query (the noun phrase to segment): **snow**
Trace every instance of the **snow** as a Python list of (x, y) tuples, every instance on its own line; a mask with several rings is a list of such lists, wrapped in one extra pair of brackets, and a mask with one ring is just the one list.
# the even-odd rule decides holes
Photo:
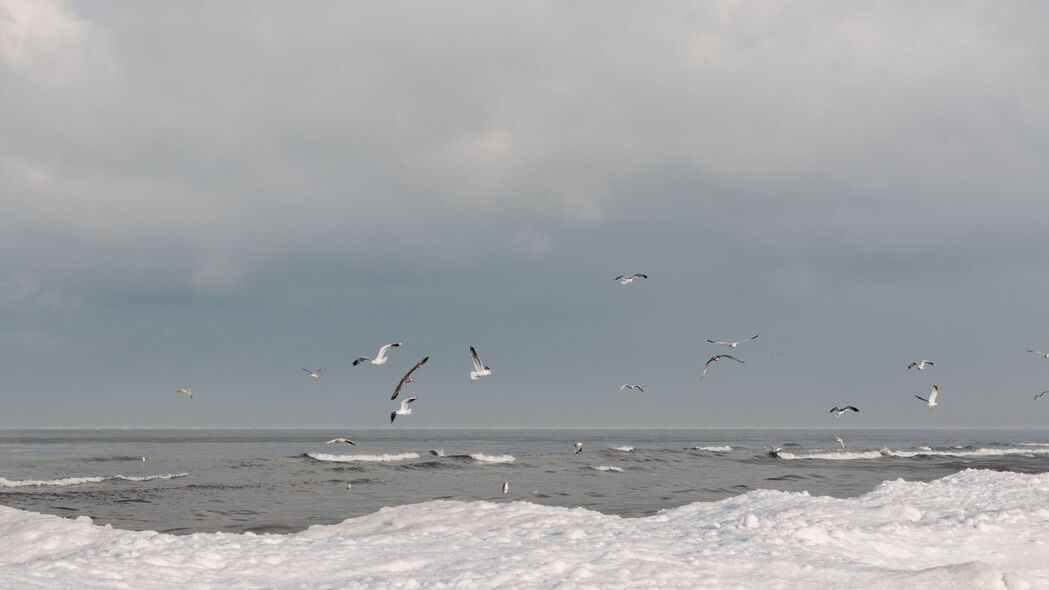
[(887, 457), (896, 457), (907, 458), (919, 456), (983, 457), (1018, 455), (1028, 456), (1039, 455), (1049, 455), (1049, 448), (993, 448), (963, 449), (944, 451), (934, 450), (928, 447), (919, 447), (918, 450), (909, 451), (884, 448), (880, 450), (858, 451), (810, 452), (795, 453), (780, 450), (777, 454), (778, 458), (787, 460), (808, 459), (841, 460), (869, 459)]
[(123, 475), (74, 477), (51, 480), (10, 480), (0, 477), (0, 488), (36, 487), (41, 486), (69, 486), (104, 482), (110, 480), (119, 480), (137, 482), (156, 480), (162, 480), (186, 477), (189, 473), (178, 473), (176, 474), (165, 474), (142, 476), (129, 476)]
[(399, 461), (419, 458), (419, 454), (412, 452), (405, 453), (374, 455), (361, 454), (347, 455), (337, 455), (321, 453), (307, 453), (306, 455), (311, 458), (319, 461), (342, 462), (354, 462), (358, 461), (369, 462), (384, 462)]
[(506, 503), (438, 501), (383, 509), (373, 514), (288, 535), (201, 533), (185, 536), (117, 530), (92, 524), (86, 517), (74, 520), (0, 507), (0, 589), (327, 588), (677, 588), (772, 589), (832, 588), (960, 590), (1049, 589), (1049, 475), (968, 470), (928, 483), (889, 481), (858, 498), (813, 497), (806, 493), (761, 490), (715, 502), (699, 502), (643, 518), (621, 518), (577, 508), (548, 507), (520, 501)]
[(508, 454), (498, 455), (490, 455), (482, 453), (470, 453), (468, 456), (478, 462), (495, 463), (512, 463), (517, 459), (513, 456)]

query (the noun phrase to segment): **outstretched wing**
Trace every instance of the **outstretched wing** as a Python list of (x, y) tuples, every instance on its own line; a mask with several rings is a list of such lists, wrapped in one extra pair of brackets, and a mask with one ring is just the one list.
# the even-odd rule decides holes
[(386, 354), (390, 348), (398, 347), (402, 344), (398, 342), (396, 343), (392, 343), (384, 345), (380, 348), (376, 358), (378, 360), (385, 358)]
[(725, 354), (727, 355), (720, 355), (720, 357), (725, 358), (729, 358), (738, 362), (741, 363), (746, 364), (741, 360), (730, 355)]
[(353, 361), (353, 366), (356, 366), (362, 362), (373, 360), (368, 357), (364, 357), (362, 356)]
[(484, 370), (484, 365), (480, 360), (476, 352), (475, 348), (471, 346), (470, 349), (473, 365), (475, 371), (480, 372)]
[(420, 361), (405, 374), (400, 381), (394, 391), (391, 397), (391, 400), (396, 399), (405, 383), (409, 382), (413, 373), (428, 361), (429, 357), (427, 356)]

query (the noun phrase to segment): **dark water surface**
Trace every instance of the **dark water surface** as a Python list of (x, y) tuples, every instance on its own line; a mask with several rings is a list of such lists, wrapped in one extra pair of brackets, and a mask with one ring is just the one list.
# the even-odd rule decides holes
[[(925, 482), (968, 468), (1032, 472), (1049, 472), (1049, 431), (771, 430), (361, 430), (350, 433), (359, 446), (325, 445), (324, 441), (347, 433), (324, 430), (178, 430), (0, 431), (0, 505), (71, 517), (85, 515), (120, 528), (184, 533), (221, 531), (289, 532), (375, 512), (382, 507), (440, 499), (481, 500), (527, 500), (541, 504), (584, 508), (626, 516), (642, 516), (696, 501), (717, 500), (762, 488), (844, 497), (867, 493), (882, 481), (900, 478)], [(331, 461), (320, 454), (384, 456), (382, 461)], [(583, 441), (584, 452), (574, 455), (571, 442)], [(511, 493), (504, 497), (499, 488), (508, 479)], [(846, 440), (846, 450), (834, 440), (837, 435)], [(182, 475), (167, 479), (149, 479), (156, 475)]]

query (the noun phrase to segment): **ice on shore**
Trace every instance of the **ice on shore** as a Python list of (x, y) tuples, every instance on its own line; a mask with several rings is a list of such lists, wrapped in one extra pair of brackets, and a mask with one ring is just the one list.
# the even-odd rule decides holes
[(0, 507), (0, 588), (139, 588), (530, 588), (795, 589), (822, 588), (991, 590), (1049, 589), (1049, 475), (969, 470), (927, 483), (888, 481), (861, 497), (841, 499), (762, 489), (720, 501), (695, 503), (644, 518), (620, 518), (578, 508), (548, 507), (521, 501), (507, 503), (438, 501), (383, 509), (370, 515), (289, 535), (202, 533), (184, 536), (117, 530), (92, 524), (86, 517), (74, 520)]

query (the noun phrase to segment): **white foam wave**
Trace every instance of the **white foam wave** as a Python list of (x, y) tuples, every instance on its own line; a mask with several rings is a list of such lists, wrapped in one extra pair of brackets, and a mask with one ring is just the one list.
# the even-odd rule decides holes
[(513, 456), (508, 454), (498, 455), (490, 455), (482, 453), (470, 453), (468, 456), (478, 462), (495, 463), (512, 463), (517, 459)]
[(61, 487), (97, 483), (116, 480), (139, 482), (186, 477), (189, 473), (177, 473), (175, 474), (165, 474), (142, 476), (128, 476), (124, 475), (72, 477), (48, 480), (9, 480), (5, 478), (0, 478), (0, 488), (38, 487), (51, 486)]
[(616, 466), (598, 465), (600, 466), (589, 465), (588, 467), (595, 470), (602, 471), (617, 472), (621, 472), (625, 471), (621, 468)]
[(789, 460), (805, 459), (838, 460), (873, 459), (887, 457), (909, 458), (921, 456), (978, 457), (1049, 455), (1049, 448), (993, 448), (934, 450), (928, 447), (921, 447), (916, 450), (895, 450), (884, 448), (879, 450), (857, 451), (807, 452), (795, 453), (781, 450), (776, 454), (779, 458)]
[(728, 446), (694, 446), (693, 449), (698, 450), (710, 452), (725, 453), (732, 451), (732, 447)]
[(927, 483), (892, 480), (857, 498), (811, 497), (805, 493), (760, 490), (716, 502), (697, 502), (644, 518), (622, 518), (578, 508), (551, 507), (520, 501), (507, 503), (438, 501), (383, 509), (375, 513), (289, 535), (206, 533), (184, 536), (100, 527), (85, 518), (74, 520), (0, 507), (0, 588), (170, 588), (174, 586), (260, 588), (535, 588), (568, 587), (667, 589), (722, 588), (747, 589), (858, 588), (884, 590), (899, 588), (946, 589), (1028, 589), (1049, 587), (1049, 475), (969, 470)]
[(349, 455), (336, 455), (320, 453), (306, 453), (309, 457), (319, 461), (340, 462), (387, 462), (400, 461), (419, 458), (419, 454), (412, 452), (405, 453), (374, 455), (359, 454)]
[(620, 452), (630, 452), (634, 451), (634, 447), (632, 446), (621, 446), (619, 447), (614, 447), (610, 448), (610, 450)]

